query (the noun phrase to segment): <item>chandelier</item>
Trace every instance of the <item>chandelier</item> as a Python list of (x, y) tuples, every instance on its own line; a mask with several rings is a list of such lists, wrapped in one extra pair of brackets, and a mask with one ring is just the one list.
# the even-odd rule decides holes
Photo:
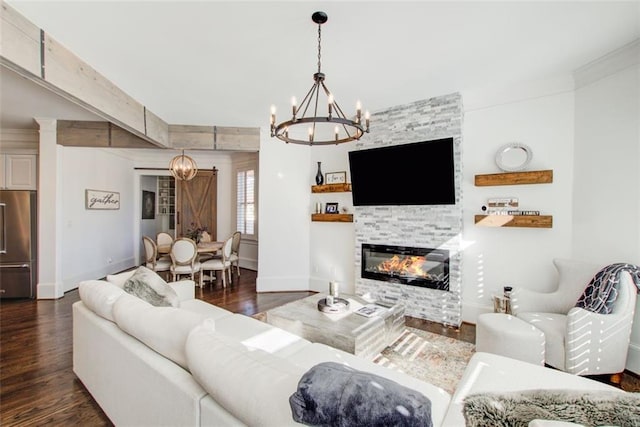
[(194, 160), (190, 157), (185, 155), (182, 149), (182, 154), (175, 157), (171, 160), (169, 167), (170, 172), (172, 176), (178, 180), (187, 181), (193, 179), (196, 175), (198, 171), (197, 165)]
[[(307, 145), (325, 145), (338, 144), (360, 139), (365, 132), (369, 132), (369, 124), (370, 116), (368, 111), (364, 116), (364, 127), (362, 121), (362, 110), (359, 100), (356, 107), (355, 120), (348, 119), (345, 115), (332, 94), (325, 84), (325, 74), (321, 72), (321, 26), (328, 20), (327, 14), (323, 12), (314, 12), (311, 19), (318, 25), (318, 54), (317, 71), (313, 76), (314, 83), (298, 107), (296, 97), (292, 98), (292, 115), (291, 119), (276, 125), (275, 105), (271, 107), (270, 125), (271, 131), (271, 136), (286, 142)], [(318, 105), (327, 105), (327, 116), (318, 116)], [(326, 102), (320, 102), (321, 93), (326, 97)]]

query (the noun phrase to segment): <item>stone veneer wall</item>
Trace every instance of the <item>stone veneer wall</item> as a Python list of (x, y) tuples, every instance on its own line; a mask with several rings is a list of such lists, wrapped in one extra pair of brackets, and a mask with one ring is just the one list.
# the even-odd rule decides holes
[[(454, 144), (456, 204), (432, 206), (382, 206), (378, 207), (362, 206), (354, 207), (356, 245), (355, 250), (356, 294), (369, 294), (380, 301), (392, 303), (401, 302), (406, 305), (406, 315), (438, 322), (448, 325), (459, 326), (462, 320), (461, 311), (461, 265), (462, 257), (460, 252), (462, 228), (462, 166), (461, 162), (463, 109), (461, 94), (455, 93), (387, 109), (371, 116), (371, 132), (356, 143), (356, 149), (366, 149), (452, 137)], [(446, 249), (450, 251), (450, 287), (449, 292), (360, 278), (362, 243), (396, 245)], [(425, 159), (425, 167), (428, 167), (430, 159)], [(397, 183), (403, 186), (410, 183)]]

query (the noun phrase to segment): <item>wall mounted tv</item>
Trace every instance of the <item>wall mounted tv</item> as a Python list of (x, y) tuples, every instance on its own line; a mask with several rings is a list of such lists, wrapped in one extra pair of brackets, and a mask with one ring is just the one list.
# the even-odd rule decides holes
[(353, 206), (416, 205), (455, 205), (454, 158), (453, 137), (434, 140), (348, 152), (352, 186)]

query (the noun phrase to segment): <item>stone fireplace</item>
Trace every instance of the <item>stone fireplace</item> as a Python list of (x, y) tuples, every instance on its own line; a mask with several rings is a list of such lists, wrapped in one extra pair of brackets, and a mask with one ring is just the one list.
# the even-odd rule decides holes
[[(406, 306), (406, 315), (457, 327), (462, 323), (461, 302), (461, 285), (462, 183), (462, 166), (461, 162), (463, 109), (461, 95), (456, 93), (395, 107), (373, 114), (371, 121), (371, 132), (355, 144), (357, 150), (446, 138), (453, 138), (454, 148), (456, 205), (386, 206), (354, 206), (356, 281), (356, 293), (370, 296), (383, 302), (393, 303), (400, 302)], [(380, 271), (370, 271), (373, 267), (367, 265), (373, 255), (365, 252), (370, 246), (383, 247), (428, 249), (432, 255), (425, 255), (425, 262), (422, 266), (428, 269), (436, 260), (447, 259), (431, 276), (417, 280), (395, 272), (383, 277)], [(400, 255), (383, 268), (408, 261)], [(447, 275), (447, 285), (432, 278)], [(376, 260), (383, 262), (380, 251), (374, 251)], [(407, 281), (417, 284), (413, 285), (402, 281)]]

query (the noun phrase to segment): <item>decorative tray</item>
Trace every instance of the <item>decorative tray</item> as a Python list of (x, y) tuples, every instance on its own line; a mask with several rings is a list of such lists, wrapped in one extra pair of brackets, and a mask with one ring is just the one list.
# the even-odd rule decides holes
[(350, 304), (348, 300), (340, 298), (334, 298), (334, 301), (332, 305), (328, 305), (325, 298), (321, 298), (318, 302), (317, 306), (319, 311), (326, 313), (343, 313), (349, 310), (349, 306)]

